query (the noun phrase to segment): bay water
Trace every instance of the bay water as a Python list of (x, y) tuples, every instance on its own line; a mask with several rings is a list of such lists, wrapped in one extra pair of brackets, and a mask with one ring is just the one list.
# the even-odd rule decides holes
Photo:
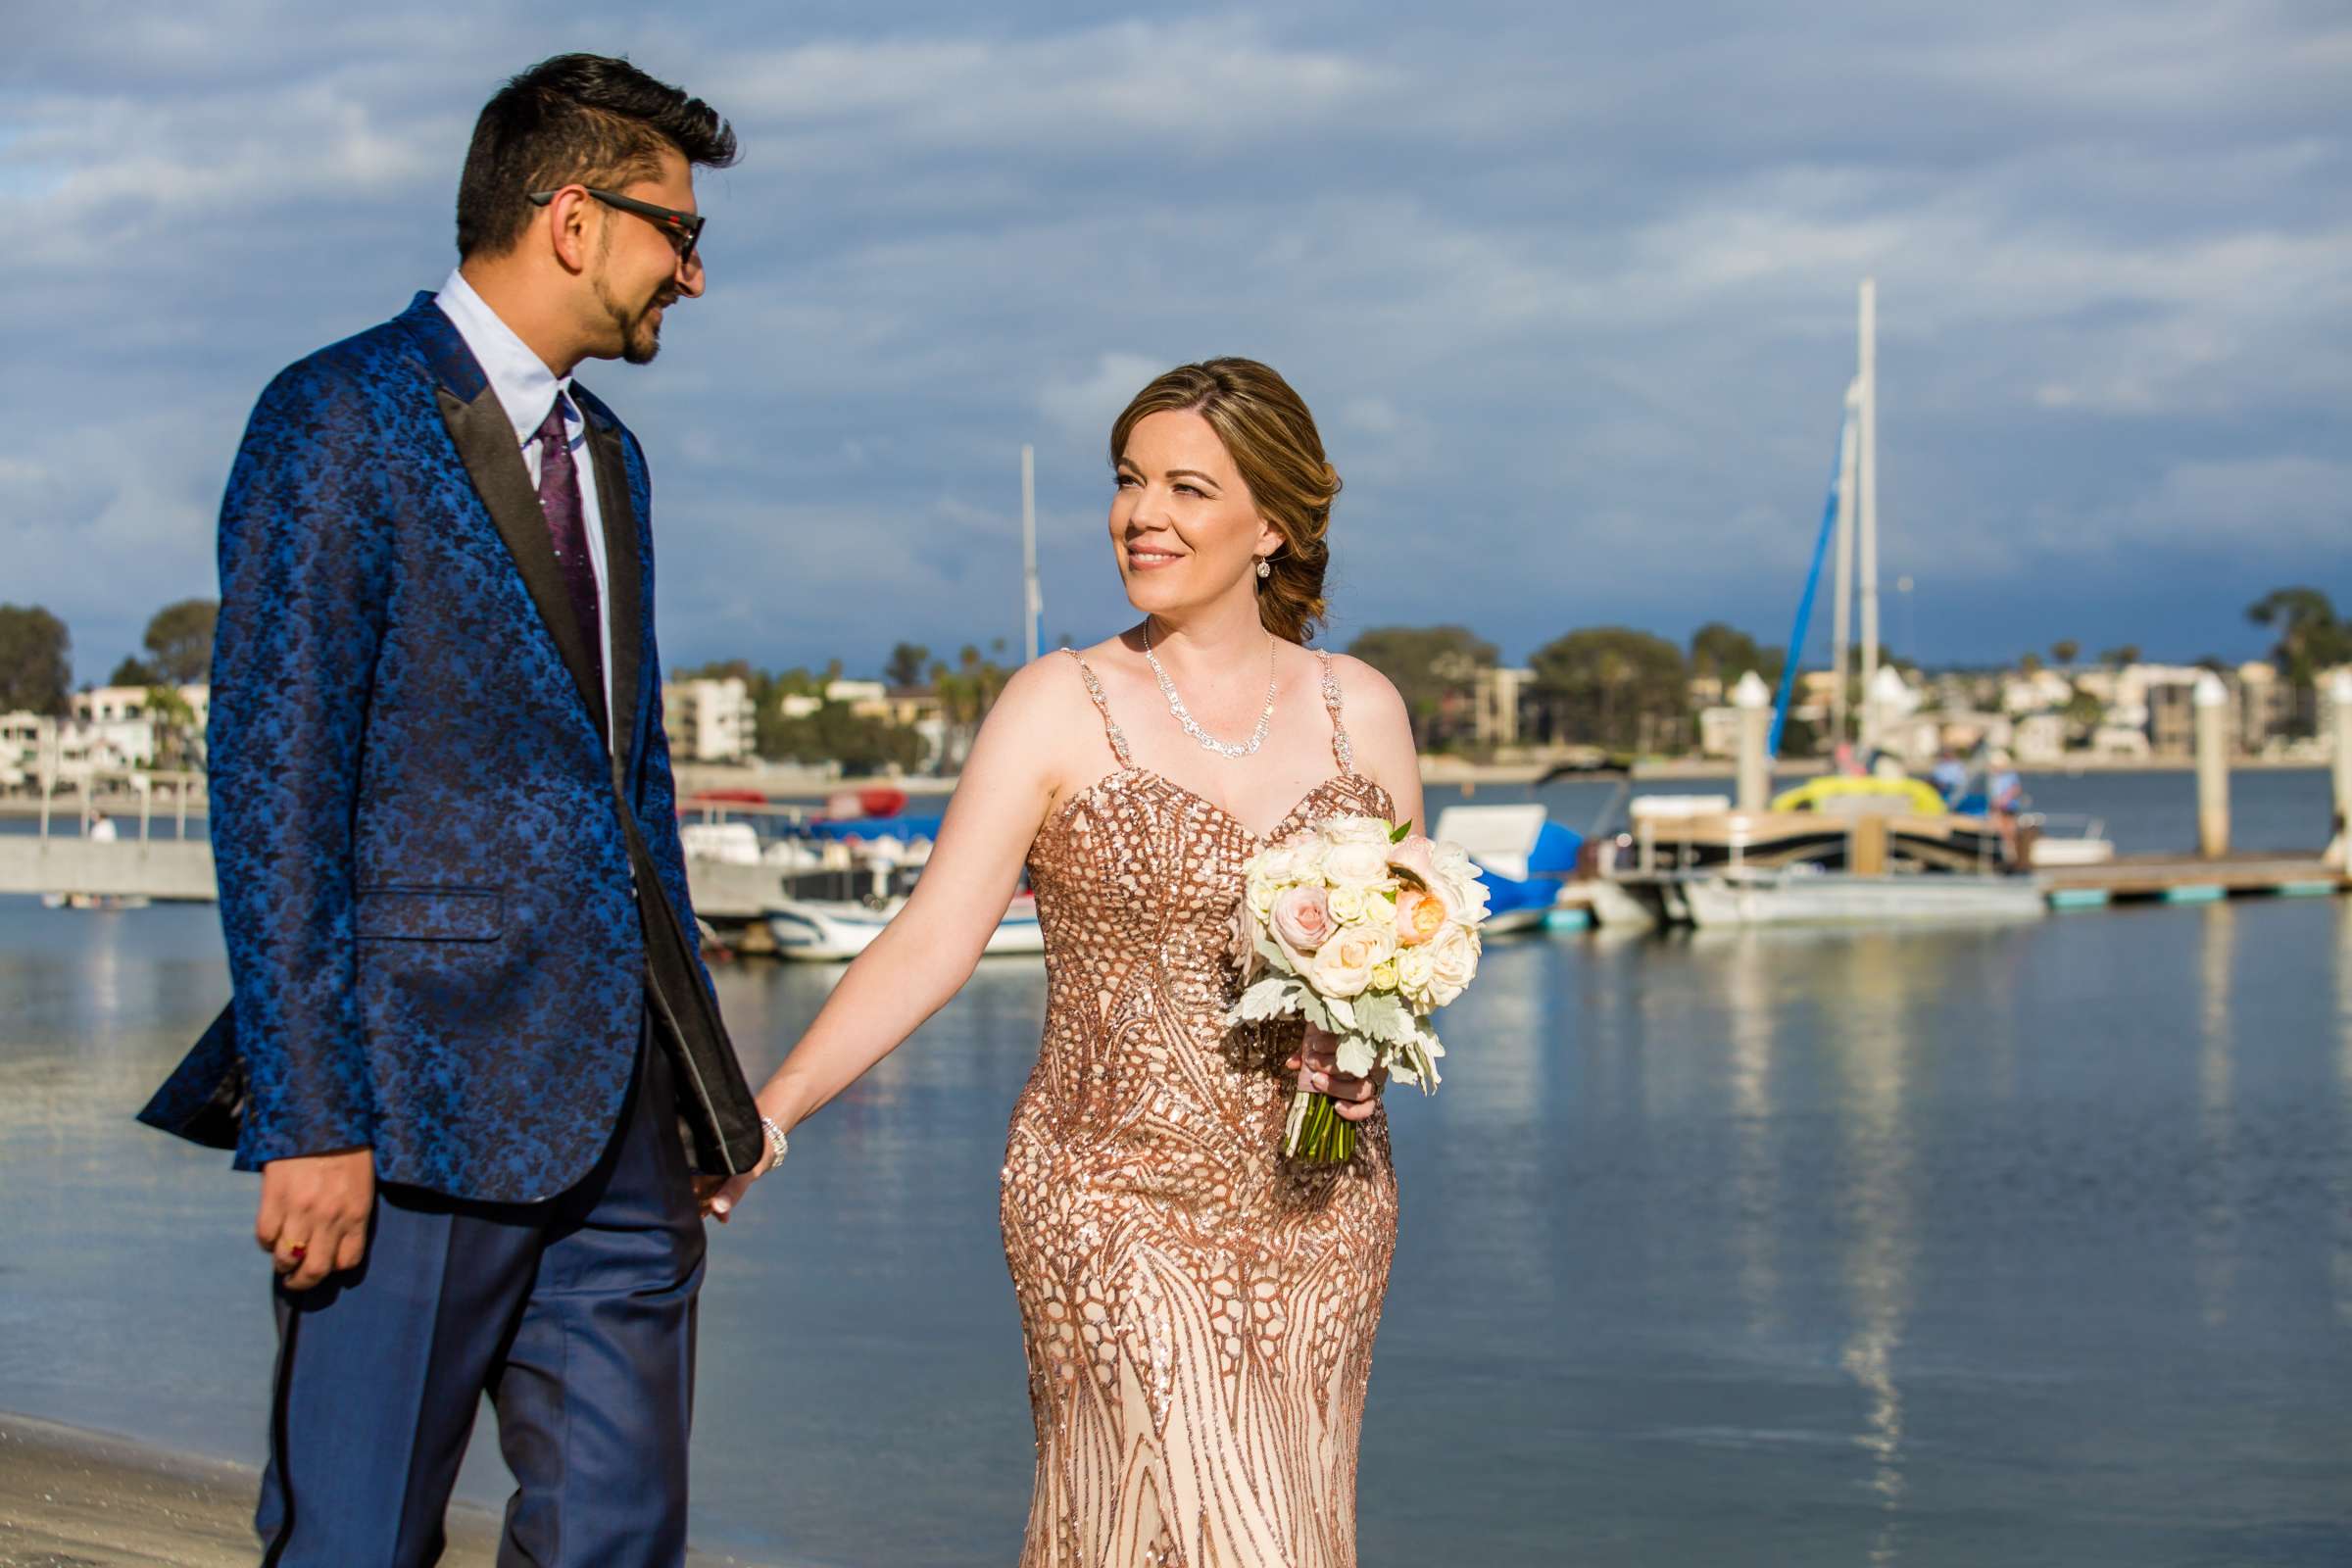
[[(2022, 926), (1497, 938), (1476, 988), (1444, 1017), (1451, 1070), (1436, 1098), (1391, 1097), (1402, 1224), (1365, 1420), (1359, 1511), (1364, 1564), (2345, 1564), (2352, 1545), (2352, 905), (2318, 898), (2083, 911)], [(792, 1161), (711, 1239), (695, 1447), (695, 1536), (705, 1545), (776, 1564), (1009, 1564), (1017, 1553), (1033, 1457), (1018, 1328), (995, 1221), (1005, 1118), (1034, 1060), (1045, 992), (1035, 960), (990, 958), (958, 998), (846, 1098), (796, 1134)], [(250, 1461), (261, 1457), (271, 1348), (267, 1261), (249, 1240), (255, 1181), (128, 1118), (227, 994), (215, 910), (56, 911), (0, 899), (0, 1407)], [(2152, 773), (2030, 780), (2045, 808), (2101, 813), (2127, 852), (2183, 848), (2193, 835), (2190, 779)], [(835, 970), (742, 961), (717, 972), (722, 1005), (756, 1079), (778, 1059), (824, 1000)], [(2326, 835), (2324, 776), (2249, 773), (2238, 780), (2240, 843), (2311, 849)], [(485, 1420), (461, 1490), (495, 1504), (506, 1486)], [(1577, 784), (1542, 796), (1580, 828), (1608, 792)]]

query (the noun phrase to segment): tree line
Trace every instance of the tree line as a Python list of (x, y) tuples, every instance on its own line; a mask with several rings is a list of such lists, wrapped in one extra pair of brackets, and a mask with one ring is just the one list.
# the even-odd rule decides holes
[[(43, 607), (0, 604), (0, 711), (29, 711), (47, 718), (68, 716), (74, 685), (71, 635), (65, 623)], [(123, 658), (104, 685), (142, 688), (171, 693), (171, 704), (179, 704), (176, 687), (208, 681), (218, 603), (211, 599), (188, 599), (166, 606), (149, 619), (142, 642), (144, 654)]]
[[(1519, 728), (1525, 741), (1589, 744), (1619, 752), (1681, 751), (1694, 738), (1692, 682), (1712, 679), (1726, 690), (1749, 669), (1777, 684), (1788, 654), (1723, 621), (1709, 621), (1684, 644), (1630, 626), (1598, 626), (1567, 632), (1534, 651)], [(756, 712), (754, 751), (764, 760), (839, 763), (853, 771), (913, 768), (923, 760), (928, 745), (910, 728), (824, 698), (844, 664), (765, 671), (739, 658), (675, 671), (668, 678), (743, 678)], [(1428, 751), (1457, 750), (1475, 741), (1478, 674), (1499, 664), (1499, 649), (1465, 626), (1372, 627), (1345, 650), (1382, 671), (1403, 696), (1419, 746)], [(2274, 590), (2247, 608), (2247, 620), (2274, 633), (2270, 660), (2298, 695), (2293, 728), (2308, 734), (2317, 714), (2315, 684), (2321, 671), (2352, 663), (2352, 625), (2321, 588), (2297, 586)], [(1014, 668), (1002, 638), (988, 648), (964, 644), (951, 662), (925, 645), (901, 640), (884, 662), (883, 681), (893, 691), (920, 690), (935, 698), (948, 727), (948, 764), (956, 764)], [(0, 710), (67, 716), (74, 688), (71, 637), (66, 624), (42, 607), (0, 604)], [(180, 703), (175, 688), (207, 680), (219, 603), (209, 598), (168, 604), (149, 618), (139, 654), (121, 660), (106, 685), (149, 688), (166, 728)], [(2048, 647), (2049, 664), (2072, 673), (2082, 651), (2080, 642), (2060, 638)], [(2139, 662), (2141, 649), (2128, 643), (2102, 652), (2098, 662), (2116, 667)], [(1793, 719), (1783, 751), (1799, 755), (1811, 749), (1810, 735)], [(787, 717), (783, 700), (794, 695), (816, 700), (811, 711)], [(2094, 701), (2079, 693), (2069, 716), (2091, 723)], [(2018, 661), (2028, 673), (2046, 667), (2038, 651)]]
[[(1693, 682), (1716, 681), (1724, 693), (1748, 669), (1775, 685), (1783, 675), (1788, 652), (1719, 620), (1698, 627), (1686, 646), (1633, 627), (1605, 626), (1571, 631), (1538, 648), (1528, 661), (1532, 676), (1519, 718), (1523, 740), (1594, 745), (1613, 752), (1680, 751), (1695, 740)], [(1461, 625), (1375, 627), (1356, 638), (1346, 651), (1382, 670), (1402, 694), (1421, 749), (1442, 752), (1470, 744), (1476, 733), (1475, 690), (1479, 671), (1498, 663), (1497, 649)], [(2289, 733), (2310, 734), (2317, 720), (2316, 681), (2321, 671), (2352, 663), (2352, 626), (2321, 589), (2301, 585), (2273, 591), (2246, 609), (2248, 620), (2276, 633), (2269, 659), (2297, 694)], [(1792, 716), (1783, 740), (1784, 755), (1804, 755), (1816, 749), (1810, 727)], [(2105, 706), (2078, 690), (2066, 711), (2079, 726), (2094, 725)], [(2050, 661), (2071, 675), (2082, 651), (2079, 641), (2061, 638), (2050, 645)], [(2140, 647), (2125, 643), (2102, 652), (2099, 662), (2117, 668), (2141, 662)], [(2018, 663), (2028, 673), (2046, 667), (2040, 654), (2030, 651)], [(1898, 668), (1917, 669), (1908, 659), (1885, 650), (1881, 661)], [(2219, 670), (2228, 666), (2210, 655), (2197, 662)], [(1862, 695), (1849, 687), (1850, 703)]]
[[(1711, 621), (1696, 629), (1686, 646), (1630, 626), (1599, 626), (1569, 632), (1538, 648), (1527, 662), (1532, 676), (1518, 716), (1523, 740), (1587, 744), (1623, 752), (1680, 751), (1692, 736), (1692, 678), (1716, 679), (1726, 690), (1749, 669), (1777, 682), (1786, 664), (1786, 652), (1722, 621)], [(1380, 670), (1396, 686), (1413, 723), (1416, 743), (1423, 751), (1448, 751), (1471, 744), (1477, 734), (1476, 688), (1479, 672), (1498, 664), (1498, 650), (1463, 626), (1369, 628), (1345, 650)], [(1809, 744), (1801, 733), (1788, 738), (1794, 745)]]
[[(676, 670), (668, 679), (742, 679), (755, 711), (753, 754), (765, 760), (805, 763), (839, 762), (847, 772), (907, 771), (922, 765), (930, 750), (929, 742), (912, 727), (876, 714), (855, 712), (852, 704), (825, 695), (844, 675), (843, 662), (834, 659), (820, 671), (803, 667), (766, 671), (740, 658)], [(958, 763), (996, 699), (1015, 671), (1003, 661), (1007, 644), (1000, 638), (991, 644), (992, 658), (975, 645), (963, 645), (953, 663), (934, 658), (928, 646), (903, 641), (895, 645), (883, 668), (883, 685), (894, 693), (921, 692), (935, 699), (947, 727), (947, 763)], [(786, 713), (786, 698), (812, 698), (817, 706), (798, 716)]]

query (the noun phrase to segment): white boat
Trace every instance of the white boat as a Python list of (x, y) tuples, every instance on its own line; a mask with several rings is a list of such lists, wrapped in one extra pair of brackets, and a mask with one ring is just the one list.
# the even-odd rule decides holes
[(2018, 818), (2020, 833), (2027, 836), (2029, 864), (2036, 868), (2099, 865), (2113, 861), (2116, 846), (2104, 836), (2104, 822), (2089, 816), (2033, 813)]
[(52, 909), (67, 908), (81, 910), (116, 911), (147, 908), (151, 902), (147, 897), (138, 895), (107, 895), (47, 893), (40, 896), (44, 907)]
[[(848, 961), (863, 952), (908, 902), (903, 894), (884, 900), (786, 900), (765, 910), (764, 920), (781, 957), (813, 961)], [(1045, 950), (1034, 895), (1025, 890), (1014, 898), (982, 951), (987, 955), (1039, 955)]]
[(1892, 922), (2039, 919), (2047, 910), (2042, 891), (2033, 878), (2012, 875), (1936, 872), (1871, 876), (1822, 870), (1799, 864), (1782, 869), (1737, 867), (1674, 877), (1666, 889), (1668, 911), (1700, 928), (1751, 924), (1882, 924)]

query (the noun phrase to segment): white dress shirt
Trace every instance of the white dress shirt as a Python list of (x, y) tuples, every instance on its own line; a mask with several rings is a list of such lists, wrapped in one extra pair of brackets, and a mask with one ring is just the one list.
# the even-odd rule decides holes
[[(571, 376), (558, 377), (454, 269), (435, 297), (436, 306), (449, 318), (486, 374), (490, 386), (510, 419), (534, 489), (540, 478), (541, 455), (537, 434), (560, 393), (569, 393)], [(586, 446), (585, 423), (574, 399), (566, 398), (565, 430), (581, 491), (587, 546), (598, 597), (610, 746), (620, 722), (612, 692), (612, 633), (608, 564), (594, 465)]]

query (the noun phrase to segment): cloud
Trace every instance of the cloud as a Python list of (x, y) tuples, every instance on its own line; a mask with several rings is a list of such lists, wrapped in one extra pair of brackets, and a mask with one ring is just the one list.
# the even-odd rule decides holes
[(1099, 356), (1092, 370), (1076, 377), (1051, 377), (1036, 396), (1038, 409), (1058, 430), (1075, 440), (1106, 439), (1115, 418), (1141, 389), (1174, 363), (1130, 353), (1111, 352)]
[(663, 644), (671, 658), (873, 664), (901, 637), (949, 648), (1017, 623), (1017, 449), (1034, 444), (1051, 629), (1095, 637), (1127, 613), (1102, 557), (1102, 441), (1125, 399), (1169, 364), (1228, 352), (1265, 359), (1300, 387), (1348, 484), (1334, 520), (1339, 626), (1467, 619), (1515, 656), (1582, 621), (1628, 620), (1676, 635), (1718, 615), (1778, 640), (1808, 558), (1853, 350), (1854, 284), (1880, 278), (1885, 567), (1917, 575), (1923, 644), (1937, 605), (1944, 658), (2076, 637), (2192, 653), (2248, 649), (2240, 590), (2277, 570), (2327, 583), (2352, 574), (2341, 454), (2352, 449), (2352, 138), (2340, 106), (2352, 23), (2329, 4), (2099, 0), (2060, 12), (2019, 0), (1938, 11), (1813, 5), (1535, 10), (1465, 0), (1438, 18), (1392, 4), (1084, 18), (1048, 5), (757, 8), (731, 0), (661, 20), (590, 0), (556, 23), (515, 4), (428, 0), (396, 16), (229, 0), (197, 9), (126, 0), (101, 28), (57, 8), (16, 20), (0, 107), (0, 197), (22, 297), (0, 413), (0, 528), (12, 543), (9, 598), (44, 601), (74, 623), (85, 666), (110, 662), (157, 604), (210, 587), (208, 518), (253, 393), (287, 360), (392, 313), (448, 269), (453, 184), (474, 111), (503, 74), (564, 47), (619, 50), (718, 104), (744, 133), (745, 163), (702, 179), (711, 295), (674, 313), (658, 365), (582, 371), (644, 436), (658, 481)]
[(1175, 17), (1006, 39), (985, 37), (841, 39), (737, 54), (711, 78), (710, 93), (749, 123), (838, 147), (854, 141), (903, 154), (910, 148), (1043, 152), (1059, 160), (1142, 147), (1231, 148), (1334, 120), (1399, 82), (1389, 68), (1336, 51), (1270, 43), (1257, 24), (1234, 17)]

